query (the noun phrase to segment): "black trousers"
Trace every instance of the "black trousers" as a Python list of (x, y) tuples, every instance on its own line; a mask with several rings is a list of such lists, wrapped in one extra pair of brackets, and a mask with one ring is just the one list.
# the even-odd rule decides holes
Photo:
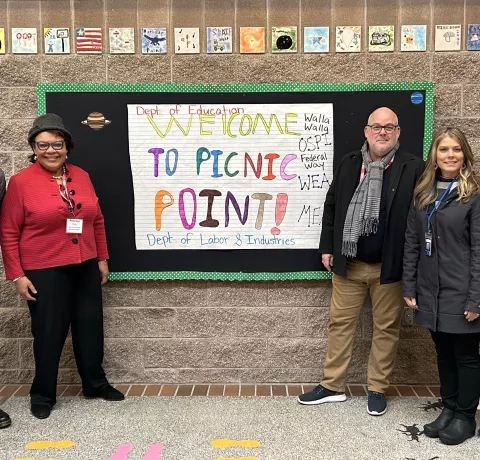
[(102, 366), (103, 357), (104, 339), (101, 282), (97, 259), (91, 259), (80, 264), (33, 270), (26, 270), (25, 274), (37, 289), (36, 300), (28, 302), (32, 323), (32, 333), (34, 340), (35, 375), (30, 394), (32, 403), (54, 405), (56, 401), (56, 389), (60, 356), (70, 327), (76, 364), (82, 381), (83, 392), (87, 396), (94, 396), (109, 385)]
[(480, 356), (479, 351), (480, 333), (453, 334), (447, 333), (430, 331), (436, 347), (438, 367), (440, 382), (440, 389), (443, 405), (448, 408), (455, 411), (455, 417), (464, 420), (475, 419), (480, 393)]

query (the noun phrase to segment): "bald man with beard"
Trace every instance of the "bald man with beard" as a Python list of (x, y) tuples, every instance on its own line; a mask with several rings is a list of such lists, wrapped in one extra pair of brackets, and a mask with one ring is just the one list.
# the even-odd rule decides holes
[(400, 149), (400, 128), (397, 115), (388, 107), (381, 107), (371, 113), (364, 129), (365, 141), (361, 149), (344, 155), (335, 171), (333, 180), (325, 200), (319, 249), (324, 267), (333, 273), (328, 346), (324, 367), (324, 377), (319, 385), (298, 397), (299, 404), (309, 405), (346, 401), (345, 386), (347, 370), (350, 362), (356, 325), (367, 296), (371, 297), (373, 320), (373, 335), (368, 364), (368, 395), (367, 412), (371, 415), (383, 415), (387, 409), (385, 395), (394, 366), (402, 316), (405, 304), (402, 297), (402, 273), (403, 251), (407, 217), (415, 185), (423, 170), (423, 159)]

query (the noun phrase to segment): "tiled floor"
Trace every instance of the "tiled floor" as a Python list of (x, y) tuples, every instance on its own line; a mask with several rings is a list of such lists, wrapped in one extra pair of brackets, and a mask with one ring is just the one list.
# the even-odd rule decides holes
[[(49, 419), (40, 421), (31, 416), (27, 397), (9, 397), (2, 407), (12, 418), (13, 427), (0, 430), (0, 460), (39, 460), (53, 457), (65, 460), (148, 459), (203, 460), (298, 460), (390, 460), (411, 459), (472, 460), (480, 458), (480, 436), (474, 436), (460, 446), (449, 446), (423, 435), (423, 425), (432, 422), (440, 412), (439, 404), (429, 389), (424, 387), (431, 394), (427, 397), (393, 397), (389, 399), (389, 410), (381, 417), (372, 417), (366, 413), (366, 397), (352, 397), (339, 404), (327, 404), (313, 408), (298, 405), (293, 396), (287, 397), (127, 397), (123, 403), (107, 403), (101, 400), (81, 397), (62, 397)], [(284, 385), (275, 383), (271, 385), (175, 385), (155, 386), (151, 394), (187, 394), (208, 394), (209, 390), (216, 394), (291, 394), (289, 386), (297, 393), (303, 385)], [(150, 388), (145, 385), (131, 385), (129, 394), (146, 393)], [(365, 388), (361, 385), (353, 388), (355, 394)], [(416, 387), (408, 394), (416, 394), (423, 391)], [(480, 422), (480, 411), (476, 420)]]
[[(173, 396), (177, 397), (194, 396), (221, 396), (225, 397), (246, 396), (269, 397), (287, 396), (294, 397), (313, 388), (316, 384), (274, 384), (197, 384), (182, 384), (178, 385), (172, 384), (133, 385), (121, 384), (115, 386), (127, 396)], [(386, 394), (390, 396), (440, 397), (439, 386), (423, 386), (393, 385), (388, 390)], [(30, 385), (0, 385), (0, 404), (12, 396), (28, 396)], [(80, 385), (59, 385), (57, 389), (57, 396), (82, 396)], [(353, 384), (347, 386), (346, 391), (347, 396), (366, 396), (367, 390), (365, 385)]]

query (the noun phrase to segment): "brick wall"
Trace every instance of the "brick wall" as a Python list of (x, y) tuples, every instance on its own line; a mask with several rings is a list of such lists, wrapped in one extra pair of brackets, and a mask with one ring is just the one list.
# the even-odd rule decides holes
[[(299, 81), (304, 82), (339, 82), (428, 80), (436, 82), (436, 126), (455, 125), (465, 130), (476, 151), (480, 155), (479, 116), (475, 113), (480, 107), (479, 52), (433, 53), (433, 24), (480, 23), (480, 2), (476, 0), (298, 0), (89, 0), (13, 1), (0, 0), (0, 26), (5, 28), (8, 39), (10, 27), (37, 27), (39, 32), (45, 27), (104, 27), (104, 46), (108, 45), (105, 30), (109, 27), (135, 26), (137, 38), (139, 27), (168, 27), (168, 55), (142, 57), (137, 39), (137, 55), (67, 56), (19, 55), (0, 55), (0, 166), (9, 176), (27, 165), (26, 132), (36, 114), (35, 85), (39, 82), (92, 82), (223, 83)], [(261, 283), (179, 282), (111, 282), (104, 288), (106, 345), (105, 368), (114, 382), (317, 382), (321, 376), (321, 366), (325, 352), (330, 282), (265, 282)], [(378, 53), (303, 55), (303, 26), (330, 25), (332, 49), (334, 26), (339, 25), (368, 25), (396, 25), (396, 50), (399, 46), (399, 25), (428, 24), (428, 51), (424, 53)], [(18, 297), (11, 282), (0, 281), (0, 383), (29, 383), (34, 370), (27, 304)], [(436, 381), (434, 352), (427, 334), (417, 327), (403, 327), (394, 381), (398, 383), (430, 383)], [(202, 32), (206, 26), (232, 26), (234, 30), (234, 54), (219, 56), (206, 55), (203, 39), (200, 55), (173, 55), (172, 37), (173, 27), (199, 27)], [(350, 371), (350, 382), (364, 382), (372, 329), (370, 309), (367, 305), (358, 325), (355, 350)], [(270, 55), (269, 32), (272, 25), (298, 25), (300, 40), (298, 54), (285, 56)], [(267, 26), (267, 53), (263, 55), (239, 55), (237, 37), (239, 26)], [(78, 381), (70, 343), (68, 341), (61, 363), (59, 381), (66, 384)], [(366, 49), (366, 33), (361, 48)]]

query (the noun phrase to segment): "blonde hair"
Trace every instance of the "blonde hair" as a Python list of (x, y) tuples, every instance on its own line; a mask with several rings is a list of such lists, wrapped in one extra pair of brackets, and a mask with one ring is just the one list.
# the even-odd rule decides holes
[(452, 139), (458, 142), (463, 153), (463, 165), (457, 177), (458, 185), (458, 201), (468, 202), (471, 197), (480, 193), (480, 187), (475, 173), (473, 168), (474, 160), (474, 156), (471, 148), (463, 132), (457, 128), (448, 127), (436, 133), (432, 142), (425, 165), (425, 169), (416, 186), (414, 192), (415, 201), (419, 209), (423, 209), (429, 204), (437, 199), (437, 191), (435, 186), (435, 182), (441, 174), (437, 167), (437, 152), (440, 142), (447, 137)]

